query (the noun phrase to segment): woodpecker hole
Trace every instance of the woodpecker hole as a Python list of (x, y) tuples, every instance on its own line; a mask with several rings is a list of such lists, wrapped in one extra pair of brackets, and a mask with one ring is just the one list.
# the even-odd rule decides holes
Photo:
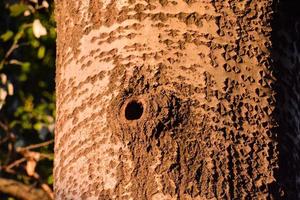
[(144, 109), (142, 103), (135, 100), (134, 100), (130, 102), (126, 105), (125, 112), (125, 118), (128, 120), (136, 120), (140, 119), (143, 113)]

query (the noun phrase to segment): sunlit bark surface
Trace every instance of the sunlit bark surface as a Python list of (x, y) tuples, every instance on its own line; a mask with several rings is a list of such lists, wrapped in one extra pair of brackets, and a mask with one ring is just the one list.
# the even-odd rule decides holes
[(197, 199), (266, 199), (278, 197), (284, 194), (282, 186), (277, 183), (276, 172), (279, 166), (279, 151), (276, 130), (276, 119), (273, 115), (276, 103), (274, 90), (272, 86), (275, 81), (271, 68), (271, 40), (272, 0), (250, 0), (246, 1), (232, 0), (173, 0), (56, 0), (56, 12), (58, 24), (58, 49), (56, 83), (57, 87), (57, 116), (55, 146), (55, 191), (57, 199), (139, 199), (166, 200), (179, 199), (184, 200)]

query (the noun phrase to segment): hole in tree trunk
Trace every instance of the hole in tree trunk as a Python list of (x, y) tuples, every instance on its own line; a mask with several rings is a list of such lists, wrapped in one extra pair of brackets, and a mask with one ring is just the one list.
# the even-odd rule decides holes
[(136, 120), (140, 119), (143, 113), (143, 107), (142, 103), (139, 102), (135, 100), (134, 100), (130, 102), (126, 105), (125, 112), (125, 118), (128, 120)]

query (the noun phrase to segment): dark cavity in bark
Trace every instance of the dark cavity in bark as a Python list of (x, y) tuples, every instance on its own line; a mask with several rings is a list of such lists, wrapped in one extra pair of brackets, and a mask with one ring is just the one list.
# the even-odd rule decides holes
[(128, 120), (136, 120), (140, 119), (143, 113), (143, 107), (142, 103), (135, 100), (134, 100), (130, 102), (126, 105), (125, 112), (125, 118)]

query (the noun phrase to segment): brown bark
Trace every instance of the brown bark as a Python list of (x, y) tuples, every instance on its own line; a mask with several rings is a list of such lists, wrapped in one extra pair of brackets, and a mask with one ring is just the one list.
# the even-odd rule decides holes
[(271, 68), (271, 38), (272, 0), (241, 1), (237, 0), (212, 1), (208, 0), (195, 1), (141, 0), (108, 1), (88, 0), (56, 0), (56, 12), (58, 25), (57, 87), (57, 115), (55, 149), (55, 193), (57, 199), (187, 199), (264, 199), (275, 198), (281, 189), (277, 182), (275, 173), (279, 160), (275, 118), (273, 114), (275, 107), (274, 91), (272, 85), (275, 81)]

